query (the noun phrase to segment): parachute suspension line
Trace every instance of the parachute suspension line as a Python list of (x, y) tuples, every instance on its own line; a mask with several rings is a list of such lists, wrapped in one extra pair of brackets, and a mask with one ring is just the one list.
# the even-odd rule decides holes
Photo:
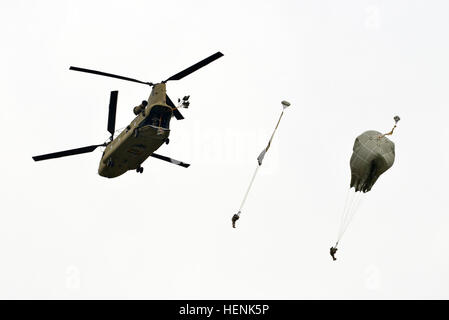
[[(351, 189), (348, 189), (346, 196), (345, 202), (341, 216), (340, 223), (340, 227), (337, 236), (337, 241), (339, 240), (342, 229), (347, 213), (347, 209), (349, 204), (353, 199), (354, 194), (352, 192), (351, 194)], [(336, 245), (336, 246), (338, 245), (338, 241), (337, 242)]]
[(242, 201), (237, 215), (241, 216), (240, 215), (241, 211), (245, 203), (250, 190), (257, 174), (258, 170), (260, 166), (258, 165), (257, 165), (252, 177), (252, 178), (246, 192)]
[(347, 192), (345, 203), (341, 217), (340, 227), (338, 232), (336, 244), (330, 248), (330, 253), (334, 261), (336, 260), (335, 255), (338, 250), (338, 245), (341, 240), (343, 235), (345, 232), (350, 220), (351, 220), (356, 207), (357, 207), (356, 203), (358, 198), (357, 192), (352, 192), (352, 188), (349, 188)]
[(355, 197), (357, 197), (353, 208), (350, 213), (350, 215), (347, 220), (340, 238), (344, 235), (349, 225), (353, 219), (353, 218), (358, 210), (362, 197), (363, 197), (361, 192), (359, 192), (359, 194)]
[(285, 110), (289, 105), (290, 107), (290, 103), (285, 100), (281, 102), (283, 106), (283, 109), (273, 132), (266, 148), (264, 148), (257, 158), (258, 164), (255, 170), (247, 190), (241, 203), (238, 213), (233, 215), (232, 220), (232, 224), (233, 228), (235, 228), (235, 224), (238, 219), (240, 218), (241, 212), (254, 181), (257, 174), (259, 168), (262, 164), (264, 157), (266, 153), (270, 147), (275, 134), (277, 130)]
[(341, 239), (345, 233), (354, 216), (358, 209), (360, 202), (362, 198), (363, 197), (361, 192), (355, 192), (355, 194), (353, 197), (350, 205), (345, 213), (345, 217), (343, 222), (340, 228), (340, 230), (337, 242), (338, 243)]
[(338, 241), (340, 241), (348, 226), (350, 221), (351, 221), (356, 209), (359, 198), (359, 193), (355, 192), (352, 199), (350, 206), (348, 207), (344, 221), (341, 227), (341, 231), (339, 236)]
[(349, 198), (349, 199), (345, 205), (345, 207), (342, 215), (341, 222), (337, 238), (336, 247), (341, 239), (343, 232), (344, 234), (344, 229), (351, 212), (352, 208), (353, 208), (356, 197), (357, 196), (355, 192), (351, 192), (351, 189), (348, 190)]
[(341, 237), (342, 233), (352, 207), (356, 196), (356, 194), (351, 192), (351, 190), (350, 188), (348, 192), (350, 193), (349, 198), (349, 199), (345, 205), (345, 207), (342, 215), (341, 222), (337, 238), (336, 247), (341, 239)]

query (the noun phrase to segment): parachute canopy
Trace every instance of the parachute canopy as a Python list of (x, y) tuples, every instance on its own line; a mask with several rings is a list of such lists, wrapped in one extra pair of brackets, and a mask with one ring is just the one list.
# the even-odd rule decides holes
[(362, 190), (364, 193), (369, 192), (380, 175), (386, 171), (393, 165), (395, 156), (395, 144), (383, 134), (376, 131), (366, 131), (356, 138), (353, 148), (353, 153), (350, 160), (351, 176), (350, 188), (354, 187), (356, 192)]

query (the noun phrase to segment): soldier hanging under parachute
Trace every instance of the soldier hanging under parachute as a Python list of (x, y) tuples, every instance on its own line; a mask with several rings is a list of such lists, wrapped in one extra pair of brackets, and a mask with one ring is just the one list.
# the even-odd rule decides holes
[(349, 189), (342, 216), (340, 228), (335, 246), (330, 248), (330, 254), (335, 262), (335, 256), (338, 244), (357, 210), (360, 199), (362, 193), (366, 193), (370, 191), (379, 177), (393, 165), (395, 157), (395, 144), (385, 136), (392, 135), (400, 118), (396, 115), (394, 118), (395, 124), (393, 128), (390, 132), (383, 134), (377, 131), (367, 131), (358, 136), (355, 141), (353, 148), (353, 153), (350, 160), (351, 175), (350, 190), (354, 187), (354, 193), (349, 201), (350, 195)]

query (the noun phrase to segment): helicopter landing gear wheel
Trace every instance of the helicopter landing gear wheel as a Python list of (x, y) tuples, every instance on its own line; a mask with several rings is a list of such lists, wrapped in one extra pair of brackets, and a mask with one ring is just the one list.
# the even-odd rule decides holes
[(136, 169), (136, 172), (141, 173), (142, 175), (144, 168), (140, 166)]
[(134, 136), (136, 139), (139, 135), (139, 130), (137, 127), (134, 131)]
[(170, 141), (169, 138), (166, 138), (165, 141), (166, 144), (168, 145)]
[(112, 158), (109, 158), (107, 161), (106, 165), (108, 166), (106, 167), (112, 167), (113, 166), (113, 162)]

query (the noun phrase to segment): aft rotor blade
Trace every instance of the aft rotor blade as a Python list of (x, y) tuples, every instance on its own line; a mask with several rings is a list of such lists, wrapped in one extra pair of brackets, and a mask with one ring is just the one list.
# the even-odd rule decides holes
[(173, 114), (177, 120), (181, 120), (184, 119), (184, 118), (180, 112), (176, 107), (169, 97), (170, 96), (166, 95), (166, 101), (168, 105), (172, 108), (173, 112)]
[(111, 137), (113, 137), (115, 130), (116, 115), (116, 111), (118, 95), (118, 91), (111, 91), (110, 98), (109, 106), (108, 123), (107, 130), (111, 133)]
[(187, 168), (191, 165), (174, 159), (157, 154), (154, 153), (149, 156), (165, 161), (181, 166)]
[(88, 69), (71, 66), (69, 69), (75, 71), (90, 73), (103, 76), (115, 78), (123, 80), (135, 82), (152, 86), (153, 84), (149, 82), (145, 82), (135, 79), (131, 78), (104, 72)]
[(88, 153), (94, 151), (97, 147), (101, 146), (105, 146), (105, 144), (102, 144), (98, 145), (92, 145), (90, 146), (73, 149), (58, 152), (31, 157), (36, 161), (39, 161), (62, 157), (75, 155), (79, 154)]
[(197, 63), (182, 71), (172, 76), (171, 77), (164, 81), (165, 82), (172, 80), (179, 80), (192, 73), (212, 62), (224, 55), (220, 52), (218, 52), (214, 54)]

